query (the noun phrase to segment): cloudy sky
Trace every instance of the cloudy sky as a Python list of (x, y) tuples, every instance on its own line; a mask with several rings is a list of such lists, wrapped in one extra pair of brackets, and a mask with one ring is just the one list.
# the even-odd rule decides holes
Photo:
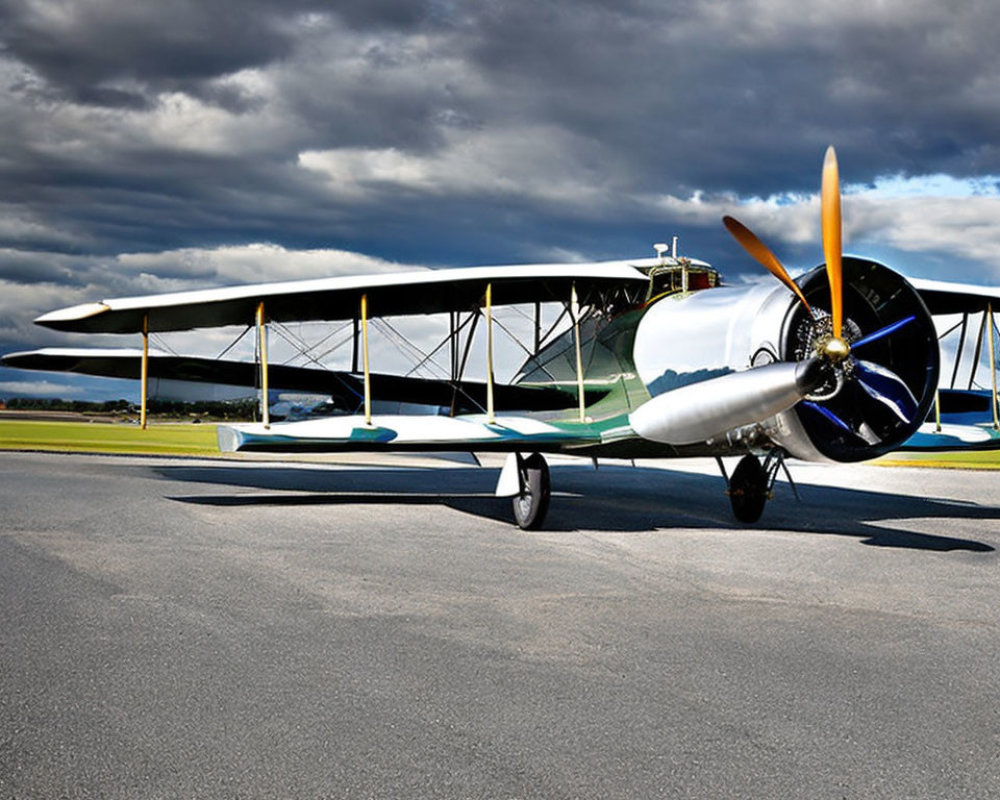
[[(646, 256), (654, 243), (679, 234), (681, 252), (709, 260), (734, 280), (756, 269), (719, 224), (722, 214), (733, 213), (760, 234), (792, 269), (819, 264), (817, 188), (823, 151), (836, 145), (845, 189), (846, 249), (881, 258), (907, 274), (982, 283), (1000, 282), (1000, 19), (988, 0), (544, 0), (341, 0), (0, 0), (0, 352), (50, 345), (110, 344), (39, 329), (30, 320), (53, 308), (108, 296), (398, 268)], [(38, 379), (38, 374), (0, 370), (0, 394)]]

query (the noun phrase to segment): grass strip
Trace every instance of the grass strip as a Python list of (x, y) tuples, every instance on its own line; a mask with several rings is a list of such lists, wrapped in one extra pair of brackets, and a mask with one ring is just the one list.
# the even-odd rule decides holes
[(211, 424), (166, 423), (151, 425), (144, 432), (138, 425), (79, 422), (12, 420), (0, 420), (0, 450), (35, 450), (109, 453), (219, 456), (216, 438), (216, 426)]
[[(134, 454), (219, 456), (215, 424), (164, 423), (152, 424), (144, 431), (134, 424), (114, 424), (93, 422), (21, 420), (0, 419), (0, 450), (31, 450)], [(927, 467), (961, 469), (1000, 469), (1000, 451), (958, 451), (954, 452), (916, 452), (892, 453), (873, 462), (883, 466)]]
[(889, 454), (873, 462), (885, 466), (926, 467), (953, 469), (1000, 470), (1000, 451), (971, 451), (935, 452), (898, 452)]

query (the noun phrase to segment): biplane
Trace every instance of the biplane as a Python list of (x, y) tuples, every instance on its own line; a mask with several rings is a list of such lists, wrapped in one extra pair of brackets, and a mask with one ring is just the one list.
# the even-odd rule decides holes
[[(867, 258), (842, 255), (840, 190), (836, 156), (830, 147), (823, 166), (821, 209), (824, 264), (793, 280), (772, 252), (750, 230), (729, 216), (723, 220), (731, 235), (783, 284), (726, 285), (715, 268), (658, 244), (656, 258), (596, 263), (478, 267), (274, 283), (105, 300), (53, 311), (35, 320), (41, 325), (67, 332), (142, 334), (142, 351), (53, 349), (6, 355), (5, 366), (140, 378), (143, 426), (150, 379), (258, 387), (263, 397), (259, 422), (218, 426), (219, 447), (224, 451), (315, 452), (362, 451), (488, 451), (508, 453), (495, 493), (512, 498), (514, 518), (526, 530), (543, 525), (552, 489), (545, 454), (561, 453), (594, 458), (670, 458), (712, 455), (720, 465), (736, 519), (749, 523), (759, 519), (786, 458), (839, 462), (865, 461), (907, 445), (919, 449), (998, 446), (994, 304), (1000, 289), (907, 279), (887, 266)], [(375, 319), (437, 314), (447, 318), (447, 334), (422, 360), (447, 355), (447, 375), (433, 378), (394, 374), (372, 368), (368, 329)], [(350, 326), (351, 368), (268, 363), (268, 326), (315, 320)], [(254, 362), (190, 357), (149, 351), (149, 334), (232, 325), (256, 332)], [(494, 362), (495, 314), (515, 305), (533, 322), (521, 365), (510, 381), (496, 381)], [(328, 397), (323, 416), (281, 421), (270, 417), (269, 390), (276, 387)], [(960, 336), (950, 389), (939, 390), (940, 350), (936, 319), (955, 315)], [(971, 318), (983, 313), (968, 389), (956, 387)], [(972, 388), (987, 324), (993, 380), (989, 393)], [(476, 333), (485, 340), (485, 379), (469, 379), (467, 369)], [(543, 324), (542, 306), (559, 310), (555, 322)], [(739, 458), (730, 474), (722, 460)]]

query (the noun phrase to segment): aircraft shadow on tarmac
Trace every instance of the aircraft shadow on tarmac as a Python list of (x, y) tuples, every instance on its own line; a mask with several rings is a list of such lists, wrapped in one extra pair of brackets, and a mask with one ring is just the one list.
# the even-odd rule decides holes
[[(993, 552), (994, 547), (979, 541), (926, 534), (890, 527), (894, 520), (914, 518), (1000, 520), (1000, 507), (918, 496), (813, 485), (799, 485), (802, 502), (797, 502), (788, 484), (780, 482), (775, 486), (775, 497), (756, 526), (747, 527), (732, 519), (722, 477), (666, 469), (602, 465), (597, 472), (590, 466), (559, 465), (552, 468), (553, 498), (545, 526), (546, 531), (593, 530), (635, 532), (683, 527), (742, 530), (782, 530), (861, 537), (865, 545), (936, 551)], [(511, 501), (492, 495), (499, 470), (490, 468), (358, 468), (337, 469), (301, 467), (171, 466), (154, 469), (159, 476), (175, 481), (236, 487), (240, 490), (222, 494), (201, 493), (169, 496), (173, 501), (218, 506), (311, 506), (351, 504), (387, 504), (440, 505), (484, 518), (512, 522)]]

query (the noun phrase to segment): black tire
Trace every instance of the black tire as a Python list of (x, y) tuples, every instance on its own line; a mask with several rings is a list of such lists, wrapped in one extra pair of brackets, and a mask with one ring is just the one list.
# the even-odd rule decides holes
[(757, 457), (749, 454), (741, 459), (731, 477), (729, 487), (729, 493), (733, 514), (741, 523), (752, 524), (759, 520), (769, 496), (767, 474)]
[(543, 525), (549, 506), (551, 492), (548, 466), (543, 456), (536, 452), (524, 458), (518, 455), (517, 461), (522, 492), (513, 498), (512, 503), (515, 520), (520, 528), (526, 530), (537, 530)]

